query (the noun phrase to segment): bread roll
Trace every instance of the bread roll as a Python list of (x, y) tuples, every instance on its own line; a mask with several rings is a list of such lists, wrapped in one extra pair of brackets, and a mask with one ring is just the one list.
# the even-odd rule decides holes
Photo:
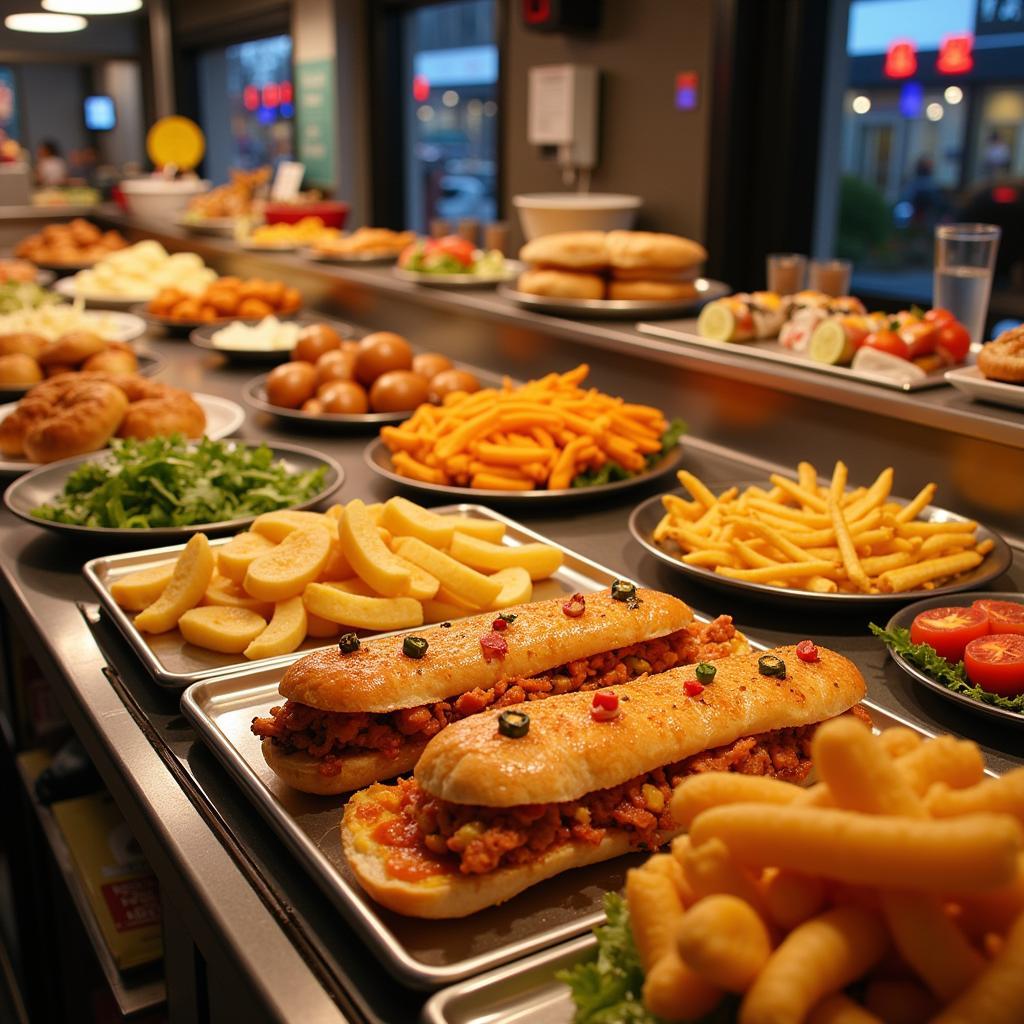
[(584, 299), (602, 299), (605, 295), (605, 281), (598, 275), (587, 273), (579, 273), (557, 270), (542, 269), (525, 271), (519, 276), (517, 287), (519, 291), (542, 296), (561, 298)]
[(537, 266), (584, 270), (599, 270), (608, 266), (609, 259), (606, 244), (606, 233), (601, 231), (579, 231), (555, 233), (531, 240), (522, 247), (519, 254), (520, 259)]
[(679, 269), (694, 266), (707, 260), (707, 252), (699, 243), (680, 236), (662, 233), (617, 230), (608, 233), (606, 242), (609, 262), (612, 267), (628, 268), (643, 267), (655, 267)]
[(93, 380), (81, 380), (70, 383), (52, 414), (29, 427), (24, 436), (24, 455), (33, 462), (45, 463), (98, 450), (104, 447), (117, 429), (128, 407), (128, 401), (123, 391), (111, 384)]
[(28, 354), (13, 352), (9, 354), (0, 355), (0, 387), (27, 387), (40, 382), (43, 378), (43, 374), (37, 361)]
[(646, 280), (618, 281), (612, 280), (609, 285), (608, 299), (669, 301), (693, 298), (697, 293), (695, 285), (688, 281), (668, 281)]

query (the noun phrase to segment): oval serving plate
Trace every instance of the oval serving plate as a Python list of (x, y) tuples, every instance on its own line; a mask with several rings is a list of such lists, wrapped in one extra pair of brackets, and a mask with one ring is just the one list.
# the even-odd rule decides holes
[(131, 310), (136, 305), (149, 301), (152, 295), (109, 295), (97, 294), (79, 295), (76, 290), (75, 276), (61, 278), (54, 284), (53, 290), (65, 298), (72, 301), (77, 298), (81, 298), (87, 308), (104, 309)]
[(363, 252), (347, 253), (339, 253), (320, 250), (310, 247), (306, 247), (301, 249), (299, 254), (308, 260), (325, 263), (352, 264), (379, 264), (395, 262), (400, 254), (400, 250), (372, 250)]
[(393, 270), (394, 275), (401, 280), (421, 285), (436, 287), (453, 287), (458, 288), (491, 287), (515, 280), (524, 268), (524, 264), (514, 260), (505, 259), (503, 270), (499, 273), (484, 275), (469, 273), (433, 273), (408, 270), (395, 266)]
[[(87, 536), (91, 538), (114, 538), (120, 541), (130, 539), (150, 543), (176, 543), (198, 532), (216, 535), (245, 529), (257, 517), (253, 515), (224, 521), (184, 526), (137, 529), (79, 526), (40, 519), (31, 515), (31, 510), (59, 496), (70, 473), (86, 462), (109, 456), (109, 448), (98, 452), (78, 456), (41, 466), (22, 476), (8, 487), (4, 495), (4, 504), (14, 515), (37, 526), (70, 535)], [(301, 473), (327, 466), (323, 488), (314, 496), (288, 508), (304, 510), (313, 508), (336, 492), (344, 482), (344, 470), (335, 460), (310, 449), (288, 444), (277, 443), (269, 445), (276, 461), (283, 461), (291, 473)]]
[[(953, 691), (886, 645), (889, 655), (901, 670), (913, 679), (941, 695), (973, 711), (1024, 726), (1024, 713), (1014, 711), (983, 702), (967, 695)], [(959, 605), (963, 600), (969, 603), (979, 599), (1012, 601), (1016, 603), (1024, 603), (1024, 595), (1014, 592), (966, 591), (958, 594), (956, 600), (951, 602), (947, 595), (936, 595), (934, 591), (931, 596), (907, 606), (892, 616), (886, 626), (889, 631), (898, 626), (909, 630), (914, 618), (922, 612), (931, 608), (950, 604)]]
[[(238, 320), (247, 324), (258, 324), (264, 317), (252, 318), (241, 318), (230, 316), (213, 321), (182, 320), (163, 316), (149, 312), (147, 303), (137, 303), (131, 307), (131, 312), (142, 319), (151, 326), (163, 328), (170, 335), (180, 337), (189, 335), (192, 330), (205, 326), (221, 327)], [(301, 310), (297, 310), (290, 312), (273, 314), (280, 320), (291, 320), (300, 316)]]
[(544, 296), (526, 293), (505, 285), (499, 286), (497, 294), (525, 308), (544, 313), (587, 319), (633, 319), (672, 315), (693, 310), (707, 302), (729, 294), (732, 290), (725, 283), (707, 278), (697, 278), (694, 283), (698, 292), (695, 296), (677, 300), (621, 299), (578, 299)]
[[(213, 337), (217, 332), (226, 328), (236, 321), (228, 321), (223, 323), (205, 324), (192, 330), (189, 335), (189, 340), (194, 347), (223, 356), (230, 361), (250, 363), (276, 363), (290, 359), (292, 349), (279, 349), (275, 350), (253, 349), (221, 348), (216, 345)], [(354, 329), (351, 325), (324, 318), (308, 318), (304, 317), (293, 321), (302, 329), (319, 324), (323, 324), (335, 330), (344, 338), (353, 337)], [(251, 322), (245, 319), (246, 325)]]
[[(164, 362), (156, 356), (147, 352), (137, 351), (138, 368), (137, 373), (142, 376), (151, 377), (156, 375), (164, 367)], [(35, 384), (21, 387), (10, 387), (0, 386), (0, 401), (10, 402), (20, 400)]]
[(360, 414), (315, 414), (273, 405), (267, 398), (265, 384), (267, 375), (263, 374), (249, 381), (243, 388), (243, 400), (249, 407), (295, 424), (310, 428), (343, 433), (403, 422), (412, 415), (412, 411), (370, 413)]
[[(694, 580), (721, 589), (744, 592), (753, 596), (769, 597), (789, 603), (818, 607), (868, 606), (889, 605), (917, 598), (924, 591), (907, 591), (890, 594), (819, 593), (770, 586), (766, 584), (728, 578), (707, 568), (686, 564), (670, 550), (663, 549), (652, 540), (653, 531), (664, 514), (661, 495), (655, 495), (635, 508), (629, 518), (629, 529), (634, 539), (656, 558)], [(1008, 569), (1012, 561), (1012, 552), (1001, 536), (979, 523), (977, 534), (978, 541), (992, 539), (994, 548), (975, 569), (927, 593), (935, 596), (952, 594), (979, 587), (999, 577)], [(934, 506), (926, 506), (919, 519), (926, 521), (963, 521), (968, 518)], [(755, 481), (735, 481), (710, 485), (717, 492), (732, 486), (744, 487), (754, 483), (770, 486), (765, 480)], [(680, 489), (672, 493), (684, 498), (689, 496)], [(906, 504), (901, 498), (889, 497), (890, 501)]]
[(512, 504), (541, 501), (550, 503), (587, 500), (592, 498), (640, 487), (678, 468), (684, 456), (684, 449), (682, 443), (663, 457), (661, 461), (649, 470), (626, 479), (593, 486), (552, 490), (509, 491), (471, 488), (422, 482), (399, 474), (394, 470), (389, 450), (381, 439), (377, 438), (370, 442), (364, 450), (364, 460), (371, 470), (405, 488), (428, 494), (439, 494), (464, 500), (488, 501), (496, 503)]

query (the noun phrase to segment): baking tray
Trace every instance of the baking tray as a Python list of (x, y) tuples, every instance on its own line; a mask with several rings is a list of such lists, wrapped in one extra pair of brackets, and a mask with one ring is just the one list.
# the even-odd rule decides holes
[(672, 316), (685, 311), (697, 309), (706, 302), (725, 296), (730, 292), (729, 286), (720, 281), (699, 277), (695, 282), (696, 294), (685, 298), (668, 300), (634, 299), (586, 299), (545, 296), (522, 292), (508, 285), (499, 285), (497, 291), (499, 295), (524, 308), (538, 312), (575, 318), (592, 319), (618, 319), (633, 320), (645, 316)]
[[(358, 886), (343, 857), (338, 831), (343, 803), (336, 797), (319, 797), (292, 790), (264, 762), (259, 740), (250, 733), (251, 719), (282, 700), (277, 689), (283, 664), (263, 664), (229, 675), (208, 678), (190, 687), (182, 696), (181, 709), (204, 740), (343, 915), (358, 930), (385, 967), (406, 984), (420, 989), (441, 987), (586, 932), (603, 919), (603, 892), (623, 885), (626, 870), (645, 859), (640, 853), (560, 875), (532, 888), (502, 906), (489, 908), (465, 920), (437, 921), (407, 918), (380, 907)], [(557, 544), (565, 554), (565, 563), (551, 580), (538, 583), (534, 592), (537, 600), (577, 591), (587, 593), (602, 589), (620, 575)], [(477, 515), (505, 522), (508, 537), (516, 541), (551, 541), (490, 510), (465, 504), (434, 511)]]
[(913, 392), (947, 385), (945, 369), (936, 370), (910, 382), (891, 380), (847, 367), (818, 362), (805, 355), (786, 348), (773, 339), (767, 339), (737, 342), (722, 342), (696, 334), (696, 320), (686, 320), (672, 323), (637, 323), (637, 329), (642, 333), (669, 339), (699, 348), (748, 357), (755, 361), (769, 362), (831, 375), (836, 377), (858, 381), (898, 391)]
[[(421, 1024), (559, 1024), (573, 1024), (575, 1009), (568, 987), (555, 979), (555, 973), (592, 958), (598, 946), (592, 933), (542, 951), (513, 963), (508, 963), (483, 975), (462, 981), (436, 993), (423, 1006)], [(869, 710), (877, 731), (894, 726), (904, 726), (929, 739), (935, 734), (865, 699), (861, 704)], [(986, 768), (986, 774), (994, 777), (995, 773)]]

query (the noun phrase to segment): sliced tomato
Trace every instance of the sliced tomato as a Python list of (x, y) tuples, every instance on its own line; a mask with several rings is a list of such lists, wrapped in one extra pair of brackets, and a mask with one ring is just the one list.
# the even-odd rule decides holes
[(982, 608), (989, 617), (990, 627), (990, 632), (1004, 634), (1009, 633), (1024, 634), (1024, 603), (1019, 602), (984, 599), (980, 599), (973, 602), (973, 607)]
[(955, 364), (963, 362), (969, 352), (971, 341), (970, 334), (964, 326), (957, 321), (953, 320), (940, 325), (936, 340), (936, 350), (949, 362)]
[(990, 635), (973, 640), (967, 646), (964, 654), (965, 670), (970, 681), (983, 689), (1006, 696), (1014, 696), (1024, 693), (1024, 635), (1003, 633)]
[(473, 263), (475, 248), (472, 243), (456, 235), (450, 235), (435, 239), (431, 239), (427, 244), (428, 250), (441, 252), (450, 256), (465, 266), (469, 266)]
[(895, 331), (887, 330), (880, 330), (870, 334), (865, 338), (861, 347), (872, 348), (883, 351), (900, 358), (909, 359), (909, 346)]
[(983, 609), (975, 607), (955, 606), (932, 608), (917, 615), (911, 625), (911, 639), (913, 643), (926, 643), (933, 647), (940, 656), (955, 664), (963, 658), (965, 647), (974, 639), (985, 636), (989, 631), (988, 617)]
[(916, 321), (902, 327), (899, 332), (899, 336), (906, 344), (908, 348), (908, 358), (913, 359), (929, 355), (935, 351), (938, 334), (938, 329), (936, 325), (921, 321)]
[(934, 308), (923, 313), (923, 318), (925, 321), (939, 325), (955, 320), (954, 316), (949, 310), (942, 308)]

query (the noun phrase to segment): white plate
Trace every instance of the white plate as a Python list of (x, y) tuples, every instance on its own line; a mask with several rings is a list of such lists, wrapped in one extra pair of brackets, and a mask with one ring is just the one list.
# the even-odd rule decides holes
[(323, 251), (310, 247), (302, 249), (300, 254), (305, 258), (315, 262), (348, 264), (360, 264), (391, 263), (395, 262), (400, 254), (400, 250), (376, 250), (350, 253)]
[[(245, 410), (237, 403), (217, 396), (201, 393), (192, 393), (193, 398), (203, 410), (206, 416), (206, 436), (218, 440), (231, 435), (241, 426), (245, 419)], [(24, 459), (15, 459), (0, 457), (0, 475), (18, 475), (41, 465)], [(17, 402), (0, 405), (0, 422), (15, 409)]]
[[(96, 310), (98, 311), (86, 311), (83, 316), (87, 323), (92, 323), (96, 325), (94, 329), (109, 341), (113, 341), (126, 343), (138, 339), (146, 332), (147, 326), (144, 320), (137, 315), (125, 312)], [(101, 331), (99, 325), (105, 321), (105, 328)]]
[(955, 388), (975, 399), (1018, 409), (1024, 409), (1024, 384), (1015, 384), (987, 379), (975, 365), (948, 370), (945, 375), (945, 380)]
[(155, 293), (139, 295), (106, 295), (93, 293), (80, 296), (76, 289), (76, 275), (59, 279), (54, 286), (54, 291), (68, 299), (81, 298), (88, 307), (124, 309), (141, 302), (148, 302)]
[(194, 234), (228, 236), (233, 236), (235, 229), (236, 217), (205, 218), (194, 220), (183, 215), (175, 218), (174, 223)]
[(472, 273), (461, 273), (448, 274), (413, 271), (396, 267), (392, 268), (395, 276), (402, 280), (422, 285), (438, 287), (487, 287), (505, 283), (518, 277), (524, 266), (518, 261), (506, 259), (501, 273), (484, 275)]

